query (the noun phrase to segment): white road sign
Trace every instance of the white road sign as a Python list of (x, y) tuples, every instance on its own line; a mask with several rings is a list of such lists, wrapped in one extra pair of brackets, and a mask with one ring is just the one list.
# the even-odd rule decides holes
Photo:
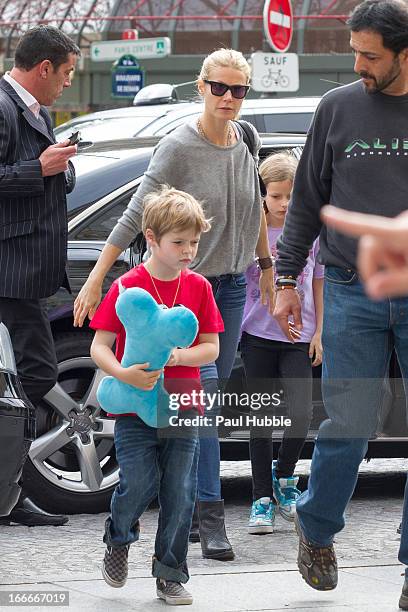
[(294, 92), (299, 90), (299, 68), (298, 55), (294, 53), (268, 53), (256, 52), (251, 55), (252, 69), (251, 87), (256, 91), (263, 92)]
[(91, 45), (91, 59), (96, 62), (109, 61), (114, 61), (126, 54), (134, 55), (138, 59), (143, 59), (165, 57), (171, 53), (171, 43), (170, 38), (166, 37), (156, 38), (147, 38), (136, 40), (118, 40), (94, 42)]

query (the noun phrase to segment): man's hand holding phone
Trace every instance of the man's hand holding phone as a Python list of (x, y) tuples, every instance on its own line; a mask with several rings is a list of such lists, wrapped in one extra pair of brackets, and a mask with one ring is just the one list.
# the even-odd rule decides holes
[(80, 134), (78, 131), (70, 135), (68, 139), (62, 142), (51, 145), (46, 149), (43, 152), (39, 158), (42, 170), (42, 176), (53, 176), (62, 172), (68, 169), (68, 160), (77, 153), (77, 144), (80, 139)]
[(77, 131), (71, 134), (68, 139), (69, 145), (67, 146), (70, 146), (78, 144), (80, 140), (80, 133), (81, 132)]

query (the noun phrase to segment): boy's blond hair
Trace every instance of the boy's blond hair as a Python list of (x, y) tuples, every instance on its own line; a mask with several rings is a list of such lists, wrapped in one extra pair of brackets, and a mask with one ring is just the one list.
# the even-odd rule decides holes
[(153, 232), (156, 240), (158, 243), (164, 234), (170, 232), (184, 231), (190, 229), (194, 230), (196, 234), (208, 232), (211, 228), (210, 221), (206, 219), (202, 206), (194, 197), (187, 193), (173, 188), (163, 184), (159, 190), (146, 195), (144, 199), (144, 209), (142, 221), (142, 230), (144, 234), (149, 227)]
[(279, 182), (287, 180), (293, 182), (297, 168), (298, 162), (294, 155), (289, 151), (283, 151), (281, 152), (272, 154), (265, 159), (259, 166), (259, 173), (266, 187), (270, 182)]
[(247, 83), (249, 83), (251, 74), (251, 69), (247, 61), (241, 52), (231, 49), (223, 48), (219, 48), (207, 56), (204, 60), (200, 71), (199, 78), (205, 80), (209, 80), (211, 70), (218, 67), (235, 69), (243, 73)]

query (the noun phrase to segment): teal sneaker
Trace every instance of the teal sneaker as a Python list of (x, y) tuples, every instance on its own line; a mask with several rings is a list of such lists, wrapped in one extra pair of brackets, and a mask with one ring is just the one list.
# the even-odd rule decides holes
[(299, 478), (294, 476), (286, 478), (281, 478), (277, 479), (275, 473), (275, 465), (272, 470), (272, 480), (274, 496), (280, 513), (283, 518), (288, 521), (293, 522), (296, 514), (296, 502), (301, 493), (297, 488)]
[(269, 497), (263, 497), (253, 502), (248, 525), (248, 534), (260, 534), (273, 533), (275, 517), (275, 506)]

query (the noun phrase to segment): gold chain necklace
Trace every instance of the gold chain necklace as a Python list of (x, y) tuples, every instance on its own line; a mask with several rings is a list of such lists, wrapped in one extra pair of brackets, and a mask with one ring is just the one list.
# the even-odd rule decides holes
[[(152, 275), (145, 265), (144, 266), (149, 275), (150, 278), (153, 286), (158, 297), (160, 301), (160, 304), (163, 308), (168, 309), (168, 307), (163, 301), (157, 288)], [(178, 283), (173, 302), (171, 308), (173, 308), (176, 302), (176, 301), (180, 287), (181, 281), (181, 271), (180, 274), (178, 278)]]
[[(201, 120), (199, 117), (197, 120), (197, 128), (199, 133), (202, 137), (208, 141), (209, 141), (208, 137), (206, 135), (202, 125)], [(230, 146), (232, 143), (232, 129), (230, 123), (228, 123), (227, 140), (226, 147)]]

